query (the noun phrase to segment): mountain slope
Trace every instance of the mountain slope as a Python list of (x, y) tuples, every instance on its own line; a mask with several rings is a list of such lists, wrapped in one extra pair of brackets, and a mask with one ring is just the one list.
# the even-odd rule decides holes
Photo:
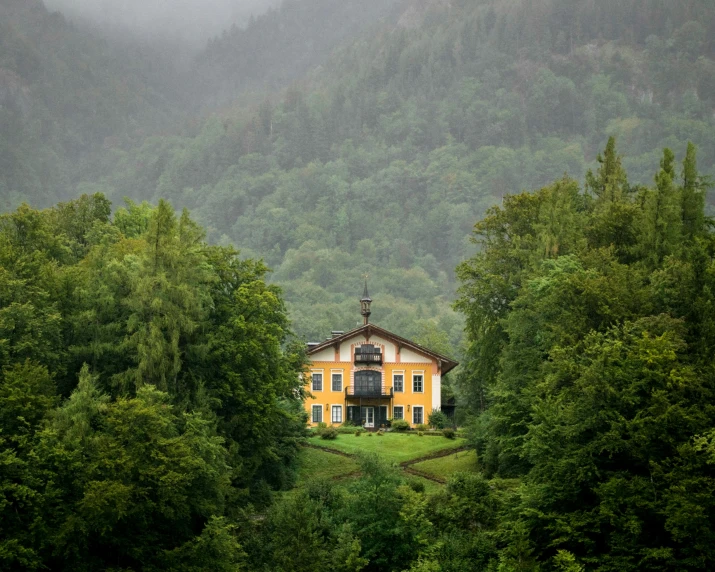
[(158, 63), (151, 55), (138, 49), (124, 54), (104, 41), (67, 23), (60, 14), (49, 12), (39, 0), (3, 0), (0, 4), (0, 158), (0, 196), (5, 209), (23, 200), (45, 206), (72, 194), (86, 164), (96, 161), (96, 151), (104, 144), (112, 145), (160, 128), (175, 114), (178, 102), (165, 97), (151, 71)]
[[(363, 274), (369, 274), (376, 301), (376, 320), (393, 329), (414, 336), (424, 320), (441, 320), (439, 327), (459, 338), (459, 322), (450, 311), (454, 266), (472, 251), (468, 240), (473, 222), (506, 194), (543, 185), (567, 172), (581, 179), (610, 134), (616, 136), (633, 184), (649, 182), (660, 158), (659, 147), (670, 146), (682, 154), (689, 139), (698, 144), (701, 170), (712, 173), (715, 162), (713, 28), (714, 9), (696, 0), (670, 6), (651, 0), (596, 3), (587, 0), (450, 2), (414, 1), (402, 3), (391, 20), (339, 48), (322, 67), (311, 72), (276, 103), (269, 97), (256, 109), (235, 108), (207, 120), (196, 137), (174, 139), (154, 138), (118, 159), (117, 169), (102, 180), (119, 196), (169, 197), (178, 205), (190, 207), (210, 228), (214, 240), (234, 242), (249, 253), (265, 257), (286, 292), (298, 331), (314, 340), (332, 327), (352, 327), (355, 319), (355, 300)], [(256, 37), (274, 14), (248, 28), (242, 37)], [(306, 11), (322, 3), (305, 0)], [(324, 19), (319, 25), (329, 29), (334, 23)]]
[(325, 62), (335, 47), (354, 38), (383, 18), (394, 17), (399, 0), (285, 0), (280, 6), (252, 20), (246, 28), (233, 26), (222, 35), (209, 42), (208, 46), (197, 58), (195, 73), (198, 80), (195, 85), (199, 92), (197, 97), (206, 104), (229, 103), (245, 90), (272, 90), (284, 87), (291, 81), (298, 79), (310, 69)]

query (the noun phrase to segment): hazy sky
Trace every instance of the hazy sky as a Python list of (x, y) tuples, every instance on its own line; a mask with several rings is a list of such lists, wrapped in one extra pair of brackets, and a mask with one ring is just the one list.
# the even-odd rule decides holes
[(228, 28), (233, 22), (244, 23), (251, 13), (258, 14), (273, 5), (279, 4), (281, 0), (45, 0), (46, 6), (52, 10), (59, 10), (71, 19), (76, 16), (81, 16), (116, 31), (129, 28), (144, 35), (159, 34), (190, 41), (194, 43), (200, 43)]

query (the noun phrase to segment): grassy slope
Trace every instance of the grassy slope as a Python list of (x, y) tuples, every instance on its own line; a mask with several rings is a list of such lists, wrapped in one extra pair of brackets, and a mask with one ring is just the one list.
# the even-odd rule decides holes
[(382, 436), (364, 434), (359, 437), (352, 435), (339, 435), (335, 440), (327, 441), (316, 438), (312, 438), (308, 441), (313, 445), (336, 450), (351, 454), (366, 452), (377, 453), (387, 460), (392, 462), (399, 463), (426, 456), (441, 450), (463, 447), (467, 442), (463, 439), (448, 440), (442, 437), (426, 436), (420, 437), (416, 435), (388, 433)]
[(359, 467), (355, 459), (339, 455), (310, 448), (305, 448), (300, 452), (298, 475), (296, 486), (300, 487), (304, 485), (309, 481), (315, 479), (333, 479), (348, 475), (357, 471)]
[(461, 451), (449, 456), (429, 460), (414, 464), (412, 468), (427, 474), (440, 478), (447, 479), (457, 472), (472, 472), (478, 469), (476, 452), (472, 450), (468, 451)]

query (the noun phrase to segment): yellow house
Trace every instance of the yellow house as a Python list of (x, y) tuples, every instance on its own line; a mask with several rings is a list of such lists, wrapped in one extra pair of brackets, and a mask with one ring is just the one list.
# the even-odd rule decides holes
[(312, 397), (307, 399), (305, 404), (311, 426), (323, 422), (337, 426), (347, 421), (370, 428), (379, 427), (391, 419), (406, 419), (412, 427), (426, 422), (430, 413), (441, 408), (441, 377), (457, 366), (457, 362), (379, 327), (369, 322), (371, 300), (366, 285), (361, 303), (364, 325), (349, 332), (332, 332), (332, 337), (321, 343), (308, 344), (308, 354), (311, 361), (309, 370), (308, 389)]

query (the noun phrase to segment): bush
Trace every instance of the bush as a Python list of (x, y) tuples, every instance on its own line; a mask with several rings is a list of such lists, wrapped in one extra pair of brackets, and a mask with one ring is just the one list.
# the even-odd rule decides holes
[(407, 483), (410, 488), (415, 492), (420, 493), (424, 493), (425, 491), (425, 486), (424, 482), (416, 479), (409, 479)]
[(418, 424), (416, 428), (419, 431), (423, 432), (428, 430), (428, 426), (424, 424)]
[(354, 435), (359, 438), (362, 433), (362, 431), (358, 430), (357, 429), (354, 433)]
[(445, 413), (440, 410), (435, 409), (429, 416), (428, 421), (429, 425), (437, 429), (444, 429), (449, 423), (449, 419)]
[(422, 431), (418, 431), (417, 435), (421, 437), (424, 436), (424, 432)]
[(397, 419), (392, 421), (391, 428), (396, 431), (401, 432), (408, 430), (410, 427), (409, 423), (406, 420), (402, 419)]
[(452, 428), (447, 427), (442, 430), (442, 434), (448, 439), (455, 439), (456, 435), (456, 431)]
[(326, 427), (319, 428), (316, 433), (321, 439), (328, 440), (332, 440), (336, 439), (338, 435), (338, 429), (332, 426)]
[(338, 427), (336, 428), (339, 434), (352, 434), (356, 432), (356, 431), (363, 432), (365, 431), (362, 427), (348, 426), (342, 425), (344, 426)]
[(325, 422), (319, 422), (317, 426), (317, 430), (319, 430), (327, 428), (327, 423)]

